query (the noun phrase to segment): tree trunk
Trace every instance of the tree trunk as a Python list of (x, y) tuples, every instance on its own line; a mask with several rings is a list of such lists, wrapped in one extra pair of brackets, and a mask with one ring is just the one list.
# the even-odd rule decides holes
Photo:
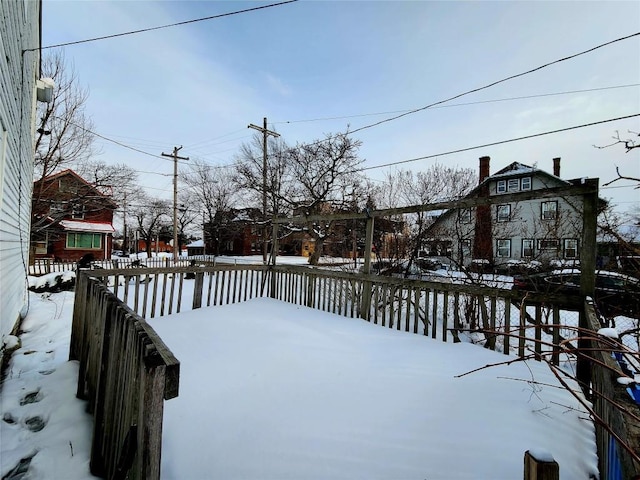
[(313, 252), (309, 258), (309, 264), (314, 266), (318, 265), (320, 257), (321, 256), (323, 247), (324, 239), (323, 237), (318, 237), (320, 238), (315, 238), (315, 243)]

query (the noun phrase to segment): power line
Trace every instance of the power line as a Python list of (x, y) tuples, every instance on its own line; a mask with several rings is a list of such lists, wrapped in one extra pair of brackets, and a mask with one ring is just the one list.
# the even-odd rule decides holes
[[(512, 97), (472, 102), (459, 103), (447, 105), (441, 105), (433, 107), (434, 109), (439, 108), (447, 108), (483, 104), (537, 98), (563, 95), (579, 93), (584, 93), (614, 89), (634, 87), (640, 86), (640, 83), (631, 84), (578, 90), (541, 94)], [(272, 122), (272, 124), (283, 124), (306, 123), (321, 121), (336, 120), (365, 117), (370, 116), (384, 115), (408, 112), (411, 112), (415, 110), (404, 109), (400, 110), (372, 113), (357, 114), (331, 117), (323, 117), (312, 119), (307, 119), (286, 121)]]
[(640, 31), (636, 33), (622, 37), (616, 39), (596, 46), (583, 51), (545, 64), (518, 74), (513, 75), (480, 87), (464, 92), (443, 100), (385, 119), (356, 129), (349, 132), (351, 134), (389, 122), (433, 107), (450, 101), (491, 87), (496, 85), (537, 71), (555, 64), (586, 54), (614, 43), (629, 39), (640, 35)]
[[(193, 149), (197, 146), (198, 148), (202, 148), (201, 146), (222, 138), (237, 134), (242, 132), (246, 132), (246, 128), (241, 128), (243, 129), (238, 130), (212, 138), (205, 140), (199, 141), (189, 145), (185, 148)], [(230, 139), (220, 143), (224, 143), (228, 141), (232, 141), (234, 139)], [(242, 138), (246, 138), (246, 135), (243, 135)]]
[(383, 164), (374, 166), (356, 169), (351, 172), (359, 172), (381, 168), (428, 159), (472, 150), (476, 149), (489, 147), (542, 136), (578, 129), (611, 122), (640, 116), (640, 113), (585, 124), (529, 135), (485, 144), (476, 146), (463, 148), (441, 153)]
[(220, 18), (249, 12), (283, 5), (290, 3), (296, 2), (299, 0), (286, 0), (278, 3), (249, 8), (237, 11), (205, 17), (154, 27), (114, 34), (77, 41), (70, 42), (23, 50), (26, 51), (35, 51), (67, 46), (114, 38), (167, 28), (171, 27), (184, 25), (198, 22)]

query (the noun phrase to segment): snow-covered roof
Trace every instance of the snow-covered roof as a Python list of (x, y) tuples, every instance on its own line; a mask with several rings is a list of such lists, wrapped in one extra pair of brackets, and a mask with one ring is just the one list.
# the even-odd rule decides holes
[(531, 173), (538, 170), (537, 168), (530, 166), (518, 162), (514, 162), (494, 174), (495, 175), (490, 175), (493, 177), (505, 175), (524, 174)]
[(82, 221), (64, 220), (59, 223), (65, 230), (74, 231), (84, 232), (105, 233), (112, 233), (116, 231), (111, 223), (106, 223), (88, 222)]
[(204, 247), (204, 241), (201, 239), (197, 240), (195, 240), (195, 241), (188, 244), (187, 247), (188, 248), (193, 248)]

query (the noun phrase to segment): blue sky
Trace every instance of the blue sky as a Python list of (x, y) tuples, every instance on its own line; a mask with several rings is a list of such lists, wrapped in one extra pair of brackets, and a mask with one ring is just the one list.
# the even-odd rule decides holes
[[(233, 16), (127, 36), (65, 47), (65, 57), (73, 64), (81, 83), (91, 89), (87, 109), (98, 133), (156, 155), (183, 144), (180, 154), (216, 165), (231, 164), (241, 144), (256, 132), (247, 128), (248, 123), (261, 124), (264, 116), (289, 144), (315, 140), (327, 133), (355, 129), (444, 99), (640, 31), (640, 2), (540, 2), (302, 1)], [(355, 134), (362, 141), (361, 156), (369, 167), (632, 114), (640, 113), (640, 37), (635, 37), (459, 99)], [(423, 170), (436, 162), (477, 169), (479, 156), (490, 155), (492, 173), (515, 160), (551, 171), (553, 157), (562, 157), (562, 178), (599, 177), (602, 184), (614, 178), (616, 165), (627, 175), (640, 176), (640, 149), (625, 154), (621, 145), (600, 151), (592, 146), (610, 143), (616, 130), (640, 132), (640, 116), (635, 118), (544, 137), (403, 164), (402, 169)], [(265, 5), (271, 2), (217, 1), (43, 1), (43, 46), (146, 28)], [(142, 172), (172, 174), (172, 161), (138, 153), (98, 140), (102, 161), (128, 164)], [(600, 196), (612, 199), (621, 211), (640, 206), (638, 190), (628, 187), (603, 189)], [(152, 195), (171, 198), (171, 177), (141, 172), (141, 181)], [(390, 168), (367, 170), (366, 175), (380, 180)], [(506, 100), (527, 95), (535, 98)]]

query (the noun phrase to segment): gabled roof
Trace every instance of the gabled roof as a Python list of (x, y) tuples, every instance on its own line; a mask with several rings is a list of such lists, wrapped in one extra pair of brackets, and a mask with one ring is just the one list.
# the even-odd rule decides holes
[(110, 204), (114, 209), (119, 206), (108, 196), (103, 193), (93, 185), (88, 182), (74, 171), (70, 169), (66, 169), (35, 181), (34, 184), (49, 183), (63, 177), (72, 177), (76, 181), (88, 187), (94, 192), (101, 197), (103, 197), (103, 201)]

